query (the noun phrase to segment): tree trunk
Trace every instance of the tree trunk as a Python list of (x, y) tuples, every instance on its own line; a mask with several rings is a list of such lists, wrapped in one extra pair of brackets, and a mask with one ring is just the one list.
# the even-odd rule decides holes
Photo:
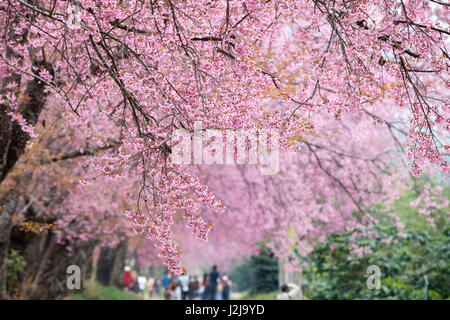
[(96, 278), (99, 283), (105, 286), (109, 286), (111, 282), (111, 275), (113, 268), (116, 248), (102, 247), (100, 253), (97, 266), (97, 274)]
[(27, 264), (26, 272), (23, 277), (22, 296), (23, 299), (60, 299), (67, 295), (69, 291), (67, 284), (67, 268), (71, 265), (75, 265), (80, 266), (82, 282), (86, 279), (87, 272), (90, 266), (92, 251), (96, 244), (82, 242), (73, 244), (70, 253), (63, 245), (56, 243), (56, 237), (51, 231), (48, 235), (40, 234), (35, 236), (27, 243), (23, 254)]
[(127, 247), (127, 243), (128, 242), (124, 241), (118, 245), (116, 255), (114, 266), (111, 275), (111, 284), (117, 287), (122, 287), (123, 283), (123, 273), (125, 265), (126, 253)]
[[(24, 151), (26, 145), (30, 138), (29, 134), (24, 132), (16, 121), (11, 121), (11, 117), (6, 114), (5, 106), (0, 106), (0, 183), (4, 180)], [(29, 125), (35, 125), (44, 106), (47, 94), (44, 90), (46, 86), (41, 80), (33, 79), (27, 82), (25, 93), (26, 100), (19, 106), (19, 112)], [(3, 84), (2, 97), (10, 90), (5, 88), (6, 82), (11, 81), (18, 83), (18, 75), (13, 75), (15, 76), (8, 79), (4, 79)], [(43, 66), (53, 75), (53, 69), (51, 65), (45, 62), (36, 62), (33, 64), (37, 67)]]
[(126, 242), (121, 242), (117, 247), (113, 248), (105, 247), (101, 248), (101, 249), (97, 265), (97, 269), (96, 278), (98, 282), (105, 286), (114, 285), (120, 287), (122, 283), (121, 278), (124, 266), (125, 257), (126, 251)]

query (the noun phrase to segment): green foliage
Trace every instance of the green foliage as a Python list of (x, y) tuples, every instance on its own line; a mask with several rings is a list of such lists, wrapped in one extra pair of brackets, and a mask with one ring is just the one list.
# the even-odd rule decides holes
[(244, 259), (242, 264), (236, 266), (230, 275), (237, 287), (237, 291), (249, 291), (251, 295), (258, 293), (264, 293), (278, 290), (278, 261), (268, 249), (261, 245), (260, 253), (258, 255), (254, 255), (249, 259)]
[[(417, 290), (414, 290), (409, 284), (402, 283), (391, 277), (386, 278), (381, 280), (381, 293), (375, 292), (376, 295), (377, 293), (385, 299), (405, 300), (409, 299), (418, 300), (423, 300), (425, 297), (425, 288)], [(440, 294), (433, 290), (429, 290), (429, 300), (441, 300), (442, 298)]]
[(260, 255), (253, 255), (250, 262), (253, 270), (254, 278), (253, 292), (263, 293), (264, 292), (270, 292), (278, 289), (278, 260), (265, 248), (261, 248)]
[(254, 275), (251, 268), (250, 259), (244, 258), (241, 264), (234, 267), (233, 271), (231, 272), (230, 276), (233, 281), (233, 284), (238, 292), (242, 292), (251, 290), (254, 285)]
[(7, 267), (8, 285), (8, 289), (12, 291), (19, 287), (20, 282), (19, 279), (20, 272), (23, 271), (26, 265), (26, 262), (22, 255), (20, 255), (19, 251), (12, 249), (11, 250), (7, 258)]
[[(314, 250), (307, 259), (309, 265), (304, 271), (306, 282), (306, 295), (311, 299), (425, 299), (424, 275), (427, 275), (429, 282), (429, 299), (440, 299), (450, 297), (450, 227), (444, 227), (439, 231), (432, 232), (425, 230), (421, 231), (413, 229), (403, 231), (404, 235), (399, 234), (394, 226), (380, 224), (374, 230), (376, 237), (365, 235), (356, 237), (356, 243), (360, 246), (367, 246), (371, 252), (360, 257), (351, 252), (349, 246), (351, 234), (333, 234), (323, 243), (316, 245)], [(367, 280), (370, 275), (366, 271), (369, 265), (378, 265), (381, 270), (381, 286), (379, 290), (367, 288)]]
[[(432, 213), (436, 227), (432, 228), (423, 215), (418, 214), (418, 207), (412, 207), (411, 203), (423, 192), (425, 185), (443, 186), (442, 199), (448, 198), (450, 194), (450, 187), (441, 181), (425, 176), (420, 179), (412, 179), (413, 188), (407, 191), (400, 199), (396, 200), (391, 210), (405, 223), (405, 229), (400, 233), (393, 221), (387, 216), (383, 205), (379, 205), (374, 208), (372, 214), (380, 222), (371, 230), (363, 231), (345, 234), (333, 234), (327, 237), (326, 241), (316, 245), (313, 252), (305, 259), (308, 265), (304, 270), (304, 280), (306, 296), (311, 299), (425, 299), (425, 283), (424, 276), (427, 275), (429, 284), (429, 299), (450, 299), (450, 243), (449, 208), (433, 209)], [(381, 273), (381, 286), (379, 290), (367, 288), (367, 279), (371, 274), (367, 273), (367, 268), (371, 265), (376, 265), (380, 267)], [(358, 256), (348, 247), (354, 242), (360, 247), (364, 247), (370, 251), (362, 256)], [(421, 201), (418, 206), (424, 206)]]
[(109, 286), (105, 287), (94, 281), (86, 281), (83, 285), (81, 292), (73, 293), (69, 295), (71, 300), (140, 300), (144, 299), (139, 295), (125, 290), (121, 290), (113, 286)]

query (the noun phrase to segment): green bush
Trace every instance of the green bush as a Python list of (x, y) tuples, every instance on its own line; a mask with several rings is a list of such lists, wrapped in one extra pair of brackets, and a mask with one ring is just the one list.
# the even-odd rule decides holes
[[(410, 285), (400, 282), (393, 278), (389, 277), (381, 280), (381, 286), (380, 291), (375, 291), (374, 294), (377, 298), (377, 294), (385, 299), (402, 300), (412, 299), (415, 300), (425, 300), (425, 288), (418, 290), (413, 289)], [(429, 289), (428, 295), (429, 300), (440, 300), (443, 298), (435, 291)]]
[[(428, 231), (404, 230), (405, 237), (400, 237), (394, 226), (378, 225), (374, 231), (378, 238), (363, 236), (356, 237), (356, 243), (369, 247), (372, 252), (360, 257), (356, 256), (349, 248), (351, 233), (345, 235), (337, 234), (330, 235), (325, 242), (315, 246), (314, 251), (307, 257), (308, 267), (304, 269), (306, 295), (311, 299), (425, 299), (425, 287), (424, 275), (427, 275), (429, 283), (429, 299), (444, 299), (450, 297), (450, 287), (448, 286), (450, 277), (450, 227), (445, 227), (439, 231), (432, 233)], [(371, 265), (376, 265), (380, 267), (381, 273), (381, 286), (380, 290), (368, 289), (366, 284), (369, 276), (366, 269)], [(389, 242), (383, 241), (387, 239), (393, 239)]]
[[(417, 199), (426, 184), (443, 186), (443, 198), (450, 196), (450, 188), (441, 181), (425, 176), (420, 179), (412, 179), (413, 188), (406, 191), (404, 195), (396, 201), (391, 209), (405, 224), (405, 228), (401, 231), (387, 214), (382, 204), (373, 208), (372, 214), (379, 222), (370, 230), (359, 230), (345, 234), (330, 234), (325, 241), (316, 245), (313, 251), (304, 260), (308, 265), (304, 270), (304, 283), (306, 296), (311, 299), (425, 299), (425, 284), (424, 275), (428, 277), (429, 299), (450, 299), (450, 242), (449, 207), (431, 210), (435, 223), (435, 227), (430, 226), (423, 215), (419, 214), (417, 207), (411, 207), (411, 202)], [(380, 267), (381, 275), (381, 289), (368, 289), (366, 284), (369, 276), (366, 269), (371, 265), (376, 265)], [(352, 242), (371, 251), (361, 256), (355, 255), (349, 247)], [(425, 206), (421, 201), (418, 206)]]
[(235, 266), (233, 270), (230, 275), (233, 282), (234, 288), (239, 292), (249, 291), (253, 288), (254, 284), (254, 275), (251, 266), (250, 259), (244, 258), (241, 264)]
[(26, 266), (26, 262), (22, 255), (17, 250), (11, 249), (9, 254), (7, 258), (7, 269), (8, 283), (7, 283), (9, 291), (13, 291), (18, 287), (20, 283), (20, 278), (19, 280), (20, 273), (24, 270)]
[(254, 292), (262, 293), (267, 292), (271, 292), (278, 289), (278, 260), (270, 253), (268, 249), (262, 248), (259, 255), (255, 255), (251, 257), (251, 265), (253, 270), (254, 276), (254, 284), (252, 290)]
[(267, 248), (262, 245), (258, 255), (254, 255), (249, 259), (244, 259), (242, 263), (234, 268), (230, 275), (234, 282), (237, 286), (237, 290), (241, 292), (245, 291), (249, 291), (249, 294), (253, 296), (258, 293), (264, 293), (276, 291), (278, 290), (278, 260), (270, 252)]

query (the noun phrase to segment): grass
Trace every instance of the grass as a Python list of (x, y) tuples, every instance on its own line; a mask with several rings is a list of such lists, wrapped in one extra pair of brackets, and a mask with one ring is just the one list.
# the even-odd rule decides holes
[(106, 287), (101, 285), (97, 282), (93, 281), (87, 281), (83, 283), (83, 287), (81, 291), (74, 293), (70, 294), (69, 297), (70, 300), (143, 300), (143, 297), (135, 293), (130, 292), (126, 290), (121, 290), (115, 287), (111, 286)]

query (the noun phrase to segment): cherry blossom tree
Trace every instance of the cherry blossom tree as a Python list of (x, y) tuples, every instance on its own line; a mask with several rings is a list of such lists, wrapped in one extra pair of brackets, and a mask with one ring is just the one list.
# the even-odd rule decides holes
[[(180, 231), (178, 224), (185, 224), (199, 240), (206, 240), (213, 223), (226, 230), (212, 241), (225, 246), (227, 237), (236, 235), (240, 243), (250, 246), (264, 238), (280, 256), (286, 255), (294, 244), (303, 255), (309, 252), (311, 243), (327, 233), (373, 223), (365, 213), (372, 204), (393, 201), (402, 183), (401, 159), (395, 150), (406, 150), (411, 174), (418, 175), (430, 164), (448, 173), (448, 99), (447, 4), (435, 0), (333, 1), (308, 0), (240, 1), (179, 1), (7, 0), (0, 3), (0, 21), (4, 27), (0, 44), (1, 107), (0, 112), (0, 182), (4, 181), (22, 155), (39, 137), (38, 118), (48, 124), (56, 116), (75, 136), (69, 144), (67, 139), (51, 142), (59, 155), (47, 160), (53, 162), (85, 155), (96, 155), (69, 167), (80, 179), (68, 189), (63, 207), (54, 202), (55, 210), (70, 210), (70, 215), (59, 218), (65, 239), (96, 237), (92, 232), (107, 217), (102, 233), (114, 233), (124, 222), (111, 223), (118, 214), (124, 214), (134, 226), (135, 231), (148, 237), (155, 245), (164, 264), (178, 274), (182, 269), (180, 249), (175, 239)], [(263, 177), (251, 166), (234, 166), (220, 169), (180, 165), (170, 161), (175, 130), (184, 129), (193, 134), (195, 121), (201, 121), (204, 129), (238, 129), (277, 130), (280, 134), (281, 166), (279, 175)], [(4, 261), (15, 206), (4, 200), (1, 222), (0, 261)], [(58, 110), (61, 105), (65, 109), (52, 116), (42, 110)], [(229, 220), (220, 220), (227, 206)], [(91, 215), (81, 218), (79, 214), (90, 211)], [(78, 228), (69, 227), (73, 220)]]

